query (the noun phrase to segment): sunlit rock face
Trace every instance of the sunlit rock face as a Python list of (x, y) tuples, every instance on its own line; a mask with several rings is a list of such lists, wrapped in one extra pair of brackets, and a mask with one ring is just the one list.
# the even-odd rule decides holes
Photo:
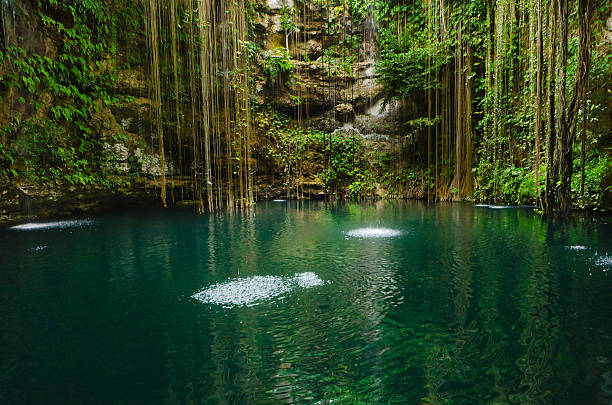
[(349, 231), (347, 234), (348, 237), (357, 238), (386, 238), (399, 236), (402, 232), (398, 230), (386, 228), (381, 228), (370, 227), (366, 228), (361, 228)]
[(292, 0), (267, 0), (266, 3), (267, 8), (271, 10), (277, 11), (278, 10), (282, 10), (283, 8), (292, 9), (294, 4)]
[(88, 226), (93, 224), (93, 221), (85, 219), (86, 220), (70, 220), (50, 222), (40, 223), (28, 223), (14, 226), (9, 229), (15, 230), (26, 231), (39, 230), (58, 229), (78, 227)]
[(191, 297), (204, 303), (219, 305), (224, 307), (247, 306), (251, 306), (263, 303), (281, 295), (288, 293), (296, 288), (310, 288), (325, 284), (315, 273), (309, 272), (295, 274), (291, 277), (267, 276), (256, 276), (245, 278), (232, 280), (216, 284), (197, 293)]
[(112, 172), (127, 173), (130, 171), (129, 159), (130, 155), (129, 149), (125, 145), (121, 143), (117, 143), (113, 144), (105, 143), (104, 146), (104, 153), (106, 160), (104, 167)]
[(610, 15), (606, 21), (606, 23), (605, 27), (603, 31), (605, 40), (610, 44), (612, 44), (612, 10), (610, 14)]

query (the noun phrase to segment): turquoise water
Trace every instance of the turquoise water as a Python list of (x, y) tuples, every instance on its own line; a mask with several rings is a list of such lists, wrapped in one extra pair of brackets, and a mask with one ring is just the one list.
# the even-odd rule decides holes
[(415, 202), (385, 202), (330, 206), (321, 203), (263, 202), (251, 211), (198, 216), (189, 210), (137, 211), (109, 214), (75, 221), (0, 230), (0, 404), (134, 404), (367, 403), (419, 404), (534, 403), (573, 404), (612, 403), (612, 228), (607, 218), (546, 221), (527, 208), (474, 207), (466, 204), (429, 206)]

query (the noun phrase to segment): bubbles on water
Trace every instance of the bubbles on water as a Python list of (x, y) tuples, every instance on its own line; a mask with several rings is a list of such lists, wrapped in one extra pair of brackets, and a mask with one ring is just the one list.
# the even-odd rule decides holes
[(374, 227), (369, 227), (365, 228), (360, 228), (352, 230), (347, 232), (347, 237), (364, 238), (386, 238), (399, 236), (402, 232), (398, 230), (386, 228)]
[(324, 284), (323, 280), (318, 277), (315, 273), (311, 272), (304, 272), (306, 273), (300, 273), (295, 275), (294, 280), (297, 285), (302, 288), (309, 288), (322, 285)]
[(268, 300), (289, 292), (295, 288), (309, 288), (325, 284), (315, 273), (309, 272), (297, 274), (291, 277), (267, 276), (256, 276), (228, 281), (222, 283), (218, 283), (195, 294), (191, 297), (205, 303), (220, 305), (225, 307), (242, 306), (253, 306)]
[(585, 246), (581, 245), (573, 245), (571, 246), (567, 246), (566, 249), (573, 251), (581, 251), (589, 249)]
[[(594, 262), (596, 266), (608, 268), (612, 267), (612, 256), (605, 254), (607, 255), (598, 256), (595, 260)], [(608, 270), (604, 270), (605, 273)]]
[[(606, 274), (612, 267), (612, 255), (606, 254), (605, 253), (600, 255), (596, 250), (591, 258), (590, 256), (587, 260), (593, 265), (600, 268)], [(590, 248), (586, 246), (580, 245), (573, 245), (564, 247), (568, 250), (575, 252), (581, 252), (589, 250)], [(592, 275), (592, 271), (590, 271), (588, 275)]]
[(28, 223), (14, 226), (9, 229), (15, 230), (26, 231), (37, 230), (60, 229), (75, 227), (80, 227), (92, 225), (94, 221), (87, 219), (81, 220), (68, 220), (51, 222), (39, 223)]
[(496, 205), (484, 204), (474, 204), (473, 207), (481, 208), (498, 209), (506, 209), (517, 208), (514, 206)]
[(48, 246), (44, 245), (43, 246), (39, 246), (31, 248), (31, 250), (36, 251), (41, 251), (47, 249)]
[(220, 283), (206, 289), (192, 296), (194, 298), (204, 303), (209, 303), (227, 306), (237, 305), (238, 306), (245, 305), (250, 306), (262, 300), (272, 298), (287, 292), (291, 289), (289, 283), (285, 280), (281, 278), (272, 276), (257, 276), (248, 278)]

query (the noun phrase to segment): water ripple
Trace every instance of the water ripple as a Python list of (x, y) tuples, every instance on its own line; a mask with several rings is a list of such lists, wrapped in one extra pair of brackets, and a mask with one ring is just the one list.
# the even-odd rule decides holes
[[(524, 403), (597, 403), (598, 398), (608, 399), (612, 334), (612, 312), (609, 305), (611, 254), (608, 226), (599, 222), (552, 223), (525, 210), (497, 212), (469, 204), (429, 205), (413, 202), (387, 202), (330, 207), (318, 202), (274, 206), (271, 201), (252, 210), (205, 216), (167, 210), (151, 215), (110, 215), (95, 221), (96, 230), (72, 238), (67, 231), (0, 233), (0, 317), (5, 338), (0, 346), (0, 365), (4, 371), (0, 396), (19, 403), (36, 402), (37, 398), (79, 394), (74, 402), (142, 403), (142, 391), (151, 395), (144, 400), (156, 403), (488, 403), (494, 401)], [(117, 364), (124, 364), (130, 375), (116, 380)], [(73, 392), (70, 388), (78, 385), (92, 390)], [(252, 269), (250, 273), (236, 276), (236, 269)], [(49, 245), (42, 253), (30, 249)], [(61, 369), (50, 378), (45, 371)]]

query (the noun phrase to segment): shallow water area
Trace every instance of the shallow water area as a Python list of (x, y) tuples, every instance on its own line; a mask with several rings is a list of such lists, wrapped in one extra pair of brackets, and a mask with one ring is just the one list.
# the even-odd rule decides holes
[(339, 204), (289, 200), (283, 204), (261, 201), (254, 208), (199, 216), (189, 208), (114, 212), (90, 218), (92, 226), (59, 227), (47, 232), (0, 230), (0, 404), (251, 404), (314, 403), (418, 404), (423, 402), (469, 404), (504, 403), (581, 404), (609, 403), (612, 398), (608, 382), (612, 373), (612, 309), (610, 305), (612, 232), (609, 217), (550, 221), (528, 209), (484, 209), (465, 204), (427, 204), (419, 202), (387, 201)]

